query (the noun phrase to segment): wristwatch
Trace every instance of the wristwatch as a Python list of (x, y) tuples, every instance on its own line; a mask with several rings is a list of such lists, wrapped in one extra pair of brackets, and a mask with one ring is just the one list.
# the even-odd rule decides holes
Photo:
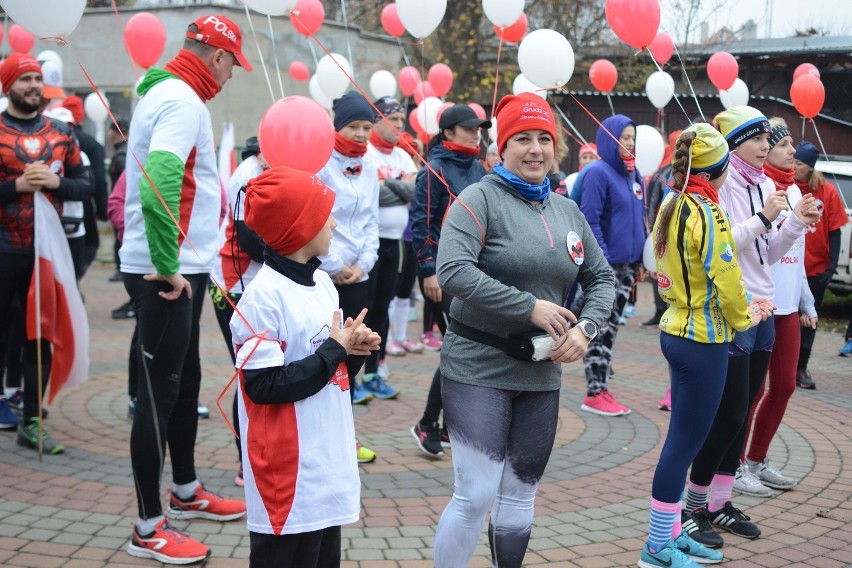
[(576, 327), (578, 327), (582, 332), (590, 341), (594, 340), (597, 336), (599, 332), (598, 327), (595, 323), (590, 320), (585, 319), (577, 322)]

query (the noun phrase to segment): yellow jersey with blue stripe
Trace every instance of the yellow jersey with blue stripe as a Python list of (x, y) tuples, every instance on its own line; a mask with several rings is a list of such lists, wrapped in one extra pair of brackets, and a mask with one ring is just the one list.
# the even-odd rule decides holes
[[(661, 257), (656, 259), (659, 295), (669, 305), (659, 324), (661, 331), (680, 337), (702, 343), (722, 343), (731, 341), (735, 331), (743, 331), (753, 324), (747, 307), (749, 302), (736, 257), (734, 240), (728, 220), (720, 206), (702, 194), (686, 192), (682, 197), (672, 191), (663, 202), (661, 210), (673, 199), (677, 199), (667, 232), (665, 248)], [(653, 234), (657, 234), (658, 215)]]

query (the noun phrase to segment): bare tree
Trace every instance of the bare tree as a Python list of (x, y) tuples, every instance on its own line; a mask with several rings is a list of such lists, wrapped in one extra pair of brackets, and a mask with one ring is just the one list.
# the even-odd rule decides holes
[(726, 8), (730, 0), (667, 0), (668, 13), (677, 15), (670, 24), (671, 29), (669, 31), (677, 45), (685, 49), (696, 42), (696, 32), (700, 33), (701, 27), (708, 23), (712, 16)]

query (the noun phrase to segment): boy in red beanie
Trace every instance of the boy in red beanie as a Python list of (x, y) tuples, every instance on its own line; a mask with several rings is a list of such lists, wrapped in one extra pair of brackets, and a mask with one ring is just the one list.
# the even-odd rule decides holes
[(302, 568), (339, 567), (341, 556), (341, 525), (358, 521), (360, 506), (360, 483), (354, 447), (355, 441), (349, 378), (356, 375), (370, 351), (378, 349), (380, 337), (363, 324), (366, 308), (355, 318), (342, 321), (337, 290), (317, 257), (328, 254), (336, 222), (331, 212), (336, 194), (316, 176), (281, 166), (266, 171), (250, 181), (246, 188), (245, 223), (265, 241), (264, 264), (244, 292), (230, 323), (239, 374), (238, 404), (250, 546), (250, 567)]

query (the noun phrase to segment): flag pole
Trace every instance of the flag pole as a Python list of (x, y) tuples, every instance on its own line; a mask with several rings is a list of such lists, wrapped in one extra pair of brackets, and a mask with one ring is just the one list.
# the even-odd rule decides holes
[[(40, 274), (39, 251), (38, 245), (39, 237), (39, 233), (35, 225), (33, 232), (34, 238), (33, 246), (34, 248), (34, 263), (35, 299), (36, 344), (37, 358), (36, 366), (37, 368), (37, 394), (38, 422), (37, 435), (38, 439), (37, 444), (39, 462), (42, 462), (43, 452), (43, 427), (42, 423), (43, 385), (42, 375), (43, 371), (42, 356), (42, 346), (41, 339), (42, 335), (41, 324), (41, 297)], [(37, 192), (33, 193), (34, 203), (34, 208), (38, 208)], [(35, 222), (38, 222), (38, 214), (34, 215)]]

